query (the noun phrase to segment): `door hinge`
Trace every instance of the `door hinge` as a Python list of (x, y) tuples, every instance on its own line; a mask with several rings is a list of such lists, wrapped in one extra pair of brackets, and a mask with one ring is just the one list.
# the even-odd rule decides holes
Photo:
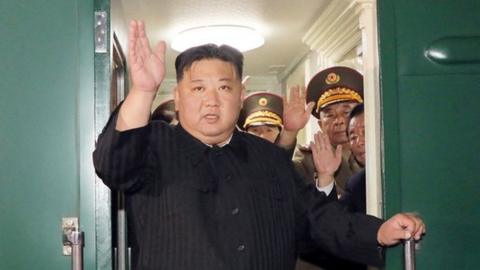
[(107, 53), (107, 43), (108, 39), (107, 32), (107, 12), (105, 11), (95, 11), (95, 53)]

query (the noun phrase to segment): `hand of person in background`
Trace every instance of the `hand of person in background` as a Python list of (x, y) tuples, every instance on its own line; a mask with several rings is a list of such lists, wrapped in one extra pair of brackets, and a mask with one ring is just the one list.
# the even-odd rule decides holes
[(417, 241), (421, 239), (422, 235), (426, 233), (426, 227), (424, 223), (420, 217), (416, 214), (412, 213), (400, 213), (395, 215), (383, 223), (379, 229), (377, 233), (377, 239), (378, 243), (384, 246), (389, 246), (394, 245), (403, 240), (407, 240), (413, 237)]
[(145, 32), (145, 25), (143, 21), (132, 20), (130, 23), (129, 34), (129, 55), (128, 59), (129, 61), (132, 84), (132, 88), (136, 90), (148, 92), (156, 92), (159, 86), (163, 80), (165, 75), (165, 55), (166, 45), (164, 41), (160, 41), (152, 52), (150, 47), (149, 40)]
[(288, 100), (284, 96), (283, 103), (283, 128), (280, 134), (280, 138), (277, 144), (285, 148), (293, 148), (296, 141), (296, 137), (299, 131), (304, 128), (308, 121), (311, 113), (315, 105), (313, 102), (311, 102), (305, 106), (306, 101), (305, 88), (303, 87), (295, 86), (290, 88), (290, 95)]
[(283, 108), (284, 106), (283, 114), (283, 118), (284, 130), (289, 131), (297, 132), (303, 128), (304, 128), (308, 121), (315, 104), (311, 102), (305, 106), (306, 100), (306, 91), (304, 87), (295, 86), (290, 88), (290, 95), (288, 101), (285, 97), (283, 100)]
[(334, 179), (334, 174), (340, 165), (342, 160), (342, 147), (340, 144), (335, 150), (330, 142), (328, 135), (320, 131), (314, 134), (314, 142), (311, 142), (310, 145), (312, 152), (313, 159), (317, 174), (316, 183), (317, 187), (323, 187), (330, 184)]

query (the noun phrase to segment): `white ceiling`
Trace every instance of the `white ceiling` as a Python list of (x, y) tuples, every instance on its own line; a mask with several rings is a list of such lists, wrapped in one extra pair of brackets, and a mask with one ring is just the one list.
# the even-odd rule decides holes
[[(257, 76), (275, 76), (282, 71), (282, 67), (288, 67), (297, 63), (308, 51), (307, 46), (302, 43), (302, 37), (308, 29), (332, 0), (210, 0), (206, 1), (194, 0), (121, 0), (126, 20), (134, 19), (143, 19), (147, 26), (147, 32), (153, 44), (163, 39), (169, 43), (175, 34), (188, 28), (199, 26), (221, 24), (236, 24), (252, 27), (264, 35), (266, 42), (262, 47), (245, 53), (245, 62), (244, 75)], [(173, 66), (174, 58), (179, 54), (170, 49), (167, 53), (167, 77), (173, 78), (175, 73)]]

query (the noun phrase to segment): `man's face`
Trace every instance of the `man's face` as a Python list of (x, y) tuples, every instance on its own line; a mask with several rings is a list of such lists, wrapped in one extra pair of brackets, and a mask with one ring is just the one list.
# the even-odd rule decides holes
[(358, 162), (363, 166), (365, 166), (365, 133), (364, 118), (364, 114), (362, 113), (357, 115), (351, 119), (349, 125), (348, 130), (348, 134), (350, 146), (352, 153), (355, 157)]
[(240, 79), (236, 73), (233, 64), (216, 59), (204, 59), (193, 63), (189, 69), (184, 71), (183, 79), (179, 82), (175, 92), (175, 101), (176, 107), (179, 113), (179, 121), (185, 130), (193, 136), (203, 142), (209, 144), (216, 144), (224, 142), (229, 139), (234, 129), (241, 108), (244, 93)]
[(247, 132), (267, 140), (273, 143), (274, 143), (276, 139), (280, 132), (279, 128), (275, 126), (267, 125), (262, 125), (258, 126), (251, 126), (247, 128)]
[(329, 137), (331, 144), (335, 146), (344, 144), (348, 142), (347, 133), (346, 134), (348, 116), (353, 108), (357, 103), (348, 101), (346, 102), (341, 102), (332, 104), (327, 106), (320, 111), (320, 117), (318, 123), (323, 132), (325, 132)]

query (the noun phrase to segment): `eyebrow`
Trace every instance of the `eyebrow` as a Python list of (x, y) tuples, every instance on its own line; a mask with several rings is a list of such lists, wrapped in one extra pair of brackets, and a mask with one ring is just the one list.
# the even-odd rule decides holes
[[(221, 81), (227, 81), (229, 82), (234, 81), (232, 79), (228, 78), (222, 78), (218, 80)], [(202, 82), (205, 80), (201, 79), (192, 79), (194, 80), (190, 80), (190, 82)]]
[(202, 82), (204, 81), (200, 79), (196, 79), (194, 80), (190, 80), (190, 82)]
[(321, 110), (321, 112), (326, 113), (328, 113), (332, 111), (334, 109), (330, 108), (325, 108)]

